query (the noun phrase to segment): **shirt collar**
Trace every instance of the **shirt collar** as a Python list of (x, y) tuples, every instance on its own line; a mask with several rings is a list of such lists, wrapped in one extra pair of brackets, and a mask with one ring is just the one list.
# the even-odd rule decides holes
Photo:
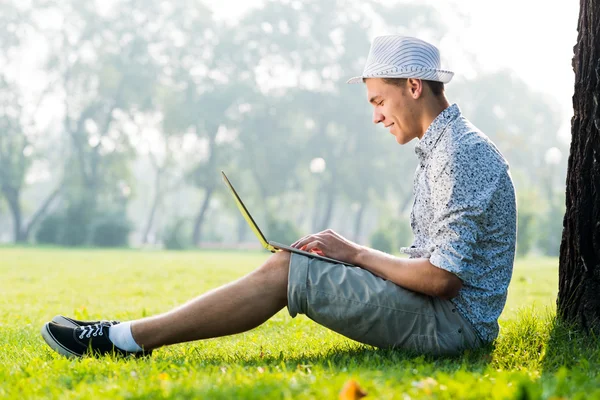
[(430, 153), (450, 123), (460, 116), (461, 112), (457, 104), (454, 103), (442, 111), (432, 122), (419, 142), (415, 147), (415, 151), (420, 160), (424, 161)]

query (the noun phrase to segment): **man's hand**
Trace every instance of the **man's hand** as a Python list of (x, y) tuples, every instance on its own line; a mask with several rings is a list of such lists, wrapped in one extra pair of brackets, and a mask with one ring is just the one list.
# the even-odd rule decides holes
[(307, 251), (315, 251), (320, 250), (324, 256), (336, 259), (347, 263), (354, 264), (362, 248), (363, 247), (343, 237), (330, 229), (314, 234), (308, 235), (300, 239), (290, 246)]

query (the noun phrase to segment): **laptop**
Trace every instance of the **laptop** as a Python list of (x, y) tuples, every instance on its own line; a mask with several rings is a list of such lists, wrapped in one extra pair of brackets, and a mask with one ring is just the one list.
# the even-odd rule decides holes
[(305, 256), (319, 259), (333, 263), (356, 267), (355, 265), (307, 251), (302, 250), (286, 245), (272, 241), (268, 241), (256, 223), (243, 203), (240, 197), (235, 190), (233, 186), (223, 171), (221, 171), (223, 179), (230, 191), (236, 203), (236, 204), (242, 215), (264, 248), (274, 253), (280, 250), (285, 250), (293, 253), (305, 255)]

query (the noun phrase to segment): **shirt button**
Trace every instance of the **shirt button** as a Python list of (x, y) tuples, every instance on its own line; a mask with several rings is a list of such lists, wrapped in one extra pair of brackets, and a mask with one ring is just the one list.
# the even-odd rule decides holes
[(459, 328), (458, 333), (462, 333), (462, 329), (460, 329)]
[(456, 309), (454, 309), (450, 310), (454, 313), (456, 312)]

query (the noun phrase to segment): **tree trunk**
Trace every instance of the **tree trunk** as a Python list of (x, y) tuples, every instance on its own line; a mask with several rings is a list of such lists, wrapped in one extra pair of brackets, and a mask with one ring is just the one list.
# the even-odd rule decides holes
[(10, 210), (13, 222), (13, 237), (15, 243), (23, 243), (24, 241), (22, 235), (22, 212), (20, 202), (20, 194), (18, 190), (11, 187), (4, 187), (3, 191)]
[(49, 194), (45, 201), (43, 202), (23, 229), (21, 234), (23, 242), (27, 242), (29, 240), (29, 236), (31, 232), (36, 225), (46, 213), (48, 209), (61, 192), (64, 186), (64, 182), (61, 182), (55, 190)]
[(357, 211), (356, 212), (354, 224), (354, 239), (355, 243), (360, 241), (360, 236), (362, 225), (362, 221), (364, 213), (365, 208), (365, 203), (361, 202)]
[(330, 228), (331, 218), (332, 220), (334, 206), (337, 198), (338, 190), (338, 178), (336, 168), (336, 163), (337, 161), (335, 156), (333, 156), (334, 161), (329, 166), (329, 175), (328, 179), (323, 179), (322, 190), (324, 193), (324, 203), (325, 209), (318, 231), (321, 231)]
[(559, 318), (565, 322), (574, 323), (586, 331), (600, 332), (600, 251), (600, 64), (600, 0), (581, 0), (577, 43), (574, 49), (573, 66), (575, 73), (575, 92), (573, 97), (574, 115), (572, 122), (572, 137), (567, 175), (566, 212), (563, 224), (563, 233), (560, 251), (559, 278), (559, 290), (557, 302)]
[(410, 193), (406, 194), (404, 198), (401, 202), (399, 207), (398, 212), (399, 215), (403, 215), (406, 211), (408, 211), (410, 204), (411, 206), (414, 202), (413, 195), (411, 191)]
[(243, 216), (242, 217), (241, 213), (237, 219), (237, 242), (238, 244), (242, 244), (245, 240), (246, 234), (248, 231), (248, 224)]
[(152, 204), (146, 224), (142, 237), (142, 243), (147, 245), (149, 235), (152, 228), (157, 209), (160, 203), (162, 194), (161, 187), (162, 169), (157, 169), (156, 172), (154, 184), (154, 195)]
[(326, 199), (325, 210), (320, 226), (318, 230), (321, 231), (329, 228), (331, 220), (333, 214), (333, 210), (336, 198), (336, 191), (333, 185), (329, 185), (327, 189)]
[(322, 201), (321, 200), (320, 190), (319, 188), (315, 194), (314, 199), (314, 201), (313, 212), (311, 224), (312, 233), (314, 233), (318, 232), (320, 225), (319, 227), (319, 223), (321, 212), (321, 205)]
[(201, 239), (201, 231), (205, 216), (206, 212), (208, 208), (211, 197), (214, 191), (214, 187), (208, 187), (206, 191), (205, 197), (200, 210), (196, 218), (195, 217), (194, 225), (192, 241), (193, 245), (199, 246)]

